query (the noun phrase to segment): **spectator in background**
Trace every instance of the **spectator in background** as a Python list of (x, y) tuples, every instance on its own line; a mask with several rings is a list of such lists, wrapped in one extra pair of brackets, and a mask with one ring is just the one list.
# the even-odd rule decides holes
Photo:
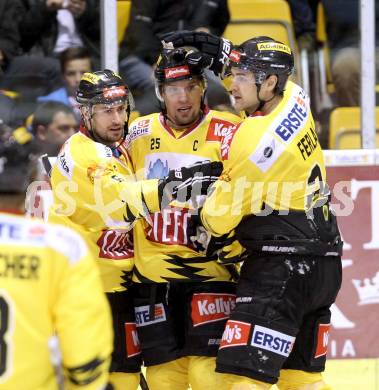
[(83, 46), (88, 47), (93, 57), (100, 58), (100, 33), (99, 0), (20, 0), (24, 3), (25, 11), (26, 11), (20, 26), (21, 40), (21, 45), (25, 52), (36, 52), (48, 56), (57, 55), (69, 47), (78, 46)]
[(25, 55), (14, 58), (7, 71), (2, 87), (20, 92), (27, 100), (32, 101), (39, 96), (47, 94), (62, 85), (58, 58), (59, 54), (69, 47), (78, 46), (86, 46), (95, 62), (99, 62), (100, 56), (100, 33), (99, 0), (16, 0), (22, 2), (23, 10), (19, 26), (19, 30), (21, 39), (20, 43)]
[(4, 124), (11, 125), (9, 126), (15, 125), (15, 115), (16, 105), (15, 100), (8, 96), (6, 92), (1, 90), (0, 91), (0, 122), (1, 120)]
[[(13, 57), (20, 53), (20, 39), (17, 22), (22, 14), (22, 7), (19, 0), (0, 0), (0, 85), (3, 78), (3, 74), (6, 70)], [(13, 117), (15, 102), (7, 94), (0, 90), (0, 121), (4, 124), (10, 124), (13, 120), (12, 115)]]
[[(328, 42), (330, 50), (332, 79), (335, 86), (337, 104), (341, 106), (356, 106), (360, 105), (360, 79), (361, 75), (360, 60), (360, 41), (359, 18), (359, 0), (328, 0), (322, 2), (324, 7), (326, 18)], [(377, 26), (376, 30), (376, 80), (379, 80), (379, 28)], [(375, 8), (376, 26), (379, 25), (379, 3), (375, 1)]]
[(18, 0), (0, 0), (0, 79), (3, 72), (11, 59), (19, 53), (20, 47), (19, 48), (20, 38), (17, 21), (20, 19), (22, 9), (21, 4)]
[(60, 55), (60, 62), (62, 77), (64, 82), (64, 86), (54, 91), (47, 95), (38, 97), (38, 102), (51, 101), (55, 101), (60, 102), (72, 108), (76, 116), (78, 123), (80, 122), (80, 111), (77, 107), (75, 96), (81, 78), (84, 73), (92, 71), (92, 65), (89, 51), (83, 47), (71, 47), (64, 50)]
[(50, 101), (51, 102), (45, 102), (38, 106), (33, 116), (31, 130), (33, 135), (40, 146), (41, 154), (47, 154), (50, 156), (56, 156), (66, 140), (78, 130), (77, 121), (71, 108), (62, 103)]
[[(165, 33), (176, 30), (189, 30), (196, 29), (206, 31), (218, 35), (222, 35), (229, 21), (230, 17), (227, 0), (194, 0), (190, 2), (183, 0), (139, 0), (132, 1), (129, 25), (126, 30), (120, 48), (120, 73), (131, 89), (135, 98), (137, 109), (142, 115), (161, 110), (156, 99), (154, 90), (153, 67), (158, 57), (161, 46), (159, 35)], [(216, 88), (220, 94), (225, 93), (224, 88), (210, 75), (208, 90)]]
[(305, 0), (287, 0), (289, 4), (293, 21), (298, 47), (300, 51), (303, 49), (310, 51), (314, 50), (315, 46), (315, 32), (316, 28), (315, 23), (315, 19), (312, 7), (311, 1)]

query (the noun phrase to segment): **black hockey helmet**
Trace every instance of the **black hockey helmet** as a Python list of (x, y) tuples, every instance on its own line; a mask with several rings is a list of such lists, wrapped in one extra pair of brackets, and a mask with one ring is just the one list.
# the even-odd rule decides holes
[(234, 47), (230, 55), (230, 67), (237, 67), (243, 69), (253, 71), (257, 85), (260, 86), (267, 77), (272, 74), (278, 76), (278, 81), (275, 92), (278, 94), (283, 92), (286, 83), (289, 76), (292, 72), (294, 67), (294, 59), (290, 47), (269, 37), (264, 36), (260, 36), (248, 40), (240, 45)]
[(112, 104), (127, 103), (128, 109), (130, 112), (134, 107), (134, 102), (130, 91), (120, 76), (111, 70), (106, 69), (101, 71), (83, 73), (76, 95), (76, 99), (79, 104), (83, 105), (106, 104)]
[(157, 61), (155, 71), (156, 89), (156, 93), (159, 100), (162, 101), (160, 88), (164, 83), (177, 81), (186, 79), (199, 78), (206, 90), (207, 84), (204, 74), (204, 71), (210, 64), (211, 59), (203, 55), (198, 51), (182, 47), (174, 49), (163, 49)]
[(9, 194), (14, 193), (24, 193), (36, 174), (38, 153), (39, 151), (38, 144), (33, 140), (23, 144), (18, 143), (12, 136), (0, 143), (0, 193), (5, 193)]

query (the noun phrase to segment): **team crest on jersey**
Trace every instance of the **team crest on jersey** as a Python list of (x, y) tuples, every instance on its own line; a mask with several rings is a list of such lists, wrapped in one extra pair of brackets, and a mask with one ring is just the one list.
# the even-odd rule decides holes
[(195, 162), (207, 160), (207, 158), (202, 156), (193, 155), (189, 154), (168, 152), (161, 153), (157, 153), (149, 154), (145, 156), (145, 161), (146, 173), (145, 178), (147, 179), (162, 178), (167, 176), (169, 170), (179, 168), (183, 166), (187, 166), (195, 163)]
[(212, 118), (210, 123), (209, 126), (206, 138), (206, 141), (215, 141), (219, 142), (221, 141), (223, 137), (225, 137), (234, 125), (234, 124), (228, 121), (223, 120), (216, 118)]
[(151, 119), (143, 119), (133, 123), (130, 129), (130, 132), (128, 136), (128, 142), (131, 142), (140, 137), (146, 135), (151, 134), (151, 126), (152, 122)]
[(146, 178), (149, 179), (153, 179), (157, 178), (161, 179), (168, 175), (169, 169), (167, 160), (163, 161), (159, 158), (153, 163), (150, 161)]

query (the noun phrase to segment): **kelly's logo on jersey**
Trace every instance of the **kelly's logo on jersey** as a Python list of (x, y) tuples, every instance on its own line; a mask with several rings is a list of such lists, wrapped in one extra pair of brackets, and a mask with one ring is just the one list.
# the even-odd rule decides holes
[(150, 306), (148, 305), (135, 307), (136, 326), (138, 327), (147, 326), (152, 324), (166, 321), (166, 315), (164, 307), (162, 303), (158, 303), (160, 304), (155, 304), (154, 311), (154, 317), (150, 317)]
[(212, 118), (211, 122), (210, 122), (206, 138), (206, 141), (216, 141), (221, 142), (223, 138), (227, 135), (234, 125), (233, 123), (223, 120), (215, 118)]
[(280, 355), (288, 357), (292, 349), (295, 339), (295, 337), (289, 335), (272, 329), (257, 325), (254, 325), (253, 333), (252, 336), (251, 345), (261, 349), (264, 349)]
[(235, 134), (240, 126), (240, 124), (239, 124), (230, 128), (222, 138), (221, 143), (221, 156), (222, 160), (227, 160), (229, 159), (229, 155), (231, 144), (233, 140)]
[(141, 347), (136, 328), (136, 323), (134, 323), (128, 322), (124, 324), (125, 328), (125, 335), (126, 347), (127, 357), (129, 358), (140, 354), (141, 352)]
[(235, 294), (203, 293), (193, 294), (191, 305), (191, 316), (194, 327), (204, 324), (217, 321), (224, 320), (229, 318), (231, 312), (235, 306)]
[(242, 346), (247, 345), (251, 327), (251, 324), (244, 322), (239, 321), (229, 320), (225, 327), (220, 345), (220, 349), (228, 347)]
[(166, 69), (164, 70), (165, 72), (165, 78), (168, 79), (177, 78), (185, 76), (190, 75), (190, 73), (189, 69), (187, 65), (183, 65), (185, 66), (180, 66)]

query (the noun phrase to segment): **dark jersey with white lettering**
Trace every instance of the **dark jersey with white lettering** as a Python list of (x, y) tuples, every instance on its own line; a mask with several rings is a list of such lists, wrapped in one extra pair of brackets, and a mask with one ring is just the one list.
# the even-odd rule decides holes
[[(162, 114), (155, 113), (138, 119), (132, 123), (128, 140), (128, 149), (134, 169), (139, 179), (144, 178), (148, 179), (164, 177), (172, 169), (192, 164), (199, 161), (208, 160), (216, 161), (220, 160), (220, 142), (223, 136), (232, 129), (235, 124), (240, 122), (240, 118), (230, 113), (215, 111), (211, 110), (194, 126), (182, 132), (172, 130), (165, 122)], [(144, 222), (138, 222), (134, 229), (135, 271), (134, 280), (138, 282), (165, 282), (174, 280), (209, 281), (226, 281), (231, 279), (230, 274), (224, 266), (208, 259), (196, 249), (187, 233), (187, 228), (191, 215), (190, 211), (171, 207), (166, 207), (162, 212), (151, 214), (151, 224)]]

